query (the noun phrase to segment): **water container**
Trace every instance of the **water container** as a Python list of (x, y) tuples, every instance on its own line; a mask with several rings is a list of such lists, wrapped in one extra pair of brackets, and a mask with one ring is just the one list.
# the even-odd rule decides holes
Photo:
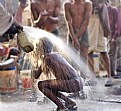
[(12, 69), (14, 70), (6, 70), (0, 71), (0, 93), (13, 93), (17, 91), (17, 78), (16, 69)]

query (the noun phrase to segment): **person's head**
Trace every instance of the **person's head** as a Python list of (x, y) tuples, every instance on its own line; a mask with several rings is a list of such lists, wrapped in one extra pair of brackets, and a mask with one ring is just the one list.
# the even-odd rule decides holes
[(110, 0), (106, 0), (105, 3), (106, 5), (110, 5), (111, 3), (111, 1)]
[(39, 39), (39, 43), (37, 45), (37, 51), (39, 52), (40, 56), (45, 55), (47, 53), (48, 53), (52, 52), (53, 48), (53, 46), (51, 42), (47, 37), (44, 37)]
[(12, 55), (13, 56), (18, 56), (19, 58), (20, 52), (18, 49), (19, 48), (13, 47), (11, 47), (9, 51), (8, 58), (6, 59), (10, 59)]
[(103, 5), (104, 5), (106, 0), (91, 0), (93, 4), (94, 8), (95, 6), (97, 10), (98, 10), (102, 9)]

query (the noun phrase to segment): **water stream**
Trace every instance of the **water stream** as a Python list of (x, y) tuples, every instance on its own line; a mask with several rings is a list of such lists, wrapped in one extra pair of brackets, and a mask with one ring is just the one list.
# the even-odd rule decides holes
[[(103, 99), (105, 95), (102, 88), (102, 83), (98, 82), (97, 78), (94, 75), (89, 68), (87, 63), (84, 59), (84, 58), (79, 55), (77, 51), (72, 47), (66, 44), (61, 38), (62, 37), (57, 37), (54, 35), (43, 30), (27, 26), (24, 26), (24, 31), (28, 33), (31, 41), (33, 42), (34, 46), (34, 51), (33, 51), (29, 53), (25, 53), (23, 54), (24, 60), (22, 67), (22, 70), (33, 70), (33, 68), (37, 68), (41, 63), (40, 54), (39, 55), (37, 49), (37, 45), (38, 43), (40, 38), (45, 37), (46, 37), (51, 41), (55, 48), (54, 50), (56, 51), (66, 59), (69, 63), (74, 65), (76, 66), (76, 70), (78, 71), (80, 76), (82, 76), (85, 80), (84, 92), (87, 96), (87, 99), (85, 100), (79, 101), (80, 98), (74, 98), (78, 105), (79, 104), (83, 104), (82, 108), (83, 107), (86, 107), (87, 109), (87, 110), (84, 111), (91, 111), (91, 109), (89, 109), (88, 110), (89, 105), (88, 104), (90, 100), (100, 100), (103, 96)], [(39, 90), (38, 92), (37, 83), (40, 79), (41, 80), (48, 79), (42, 75), (39, 79), (39, 80), (36, 80), (32, 79), (33, 83), (31, 89), (29, 89), (27, 90), (22, 88), (22, 86), (19, 87), (17, 92), (16, 92), (12, 94), (1, 94), (0, 97), (0, 101), (3, 102), (9, 102), (13, 103), (18, 101), (20, 102), (24, 102), (28, 101), (30, 102), (34, 102), (38, 101), (37, 103), (41, 105), (46, 104), (44, 105), (48, 104), (48, 100), (49, 101)], [(94, 106), (98, 108), (94, 111), (99, 111), (98, 106)], [(68, 95), (67, 92), (66, 94)], [(108, 90), (110, 90), (109, 88)], [(33, 76), (32, 77), (33, 79)]]

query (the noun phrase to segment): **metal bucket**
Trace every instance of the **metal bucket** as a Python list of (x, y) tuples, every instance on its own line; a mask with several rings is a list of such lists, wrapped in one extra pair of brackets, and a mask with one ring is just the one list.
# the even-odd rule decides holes
[(6, 70), (4, 71), (0, 71), (0, 93), (12, 93), (17, 91), (17, 77), (16, 70)]

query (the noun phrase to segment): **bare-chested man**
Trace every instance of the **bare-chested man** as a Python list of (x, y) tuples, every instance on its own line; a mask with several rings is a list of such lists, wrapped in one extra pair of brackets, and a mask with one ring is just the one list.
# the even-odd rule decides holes
[(39, 29), (43, 29), (56, 35), (60, 34), (58, 32), (57, 26), (58, 26), (60, 11), (60, 0), (37, 0), (31, 3), (31, 10), (34, 20), (35, 26), (41, 28)]
[[(37, 78), (41, 75), (42, 71), (48, 78), (49, 76), (49, 80), (39, 81), (38, 86), (39, 90), (52, 101), (56, 104), (58, 108), (57, 109), (56, 111), (64, 111), (73, 110), (77, 109), (76, 103), (67, 97), (62, 93), (60, 92), (65, 92), (69, 93), (76, 92), (83, 90), (83, 79), (79, 77), (78, 73), (63, 57), (56, 52), (53, 52), (53, 46), (50, 40), (45, 37), (40, 39), (38, 44), (36, 45), (38, 46), (37, 49), (38, 55), (40, 55), (42, 62), (39, 68), (38, 69), (35, 77)], [(65, 103), (65, 105), (64, 105), (60, 99), (63, 99)], [(52, 73), (55, 77), (55, 79), (52, 79)]]
[(67, 25), (69, 33), (69, 37), (68, 37), (69, 39), (76, 48), (78, 50), (79, 50), (83, 57), (87, 60), (88, 50), (89, 45), (88, 38), (87, 28), (92, 11), (92, 5), (91, 1), (78, 0), (74, 0), (70, 2), (66, 2), (64, 5), (65, 18)]

